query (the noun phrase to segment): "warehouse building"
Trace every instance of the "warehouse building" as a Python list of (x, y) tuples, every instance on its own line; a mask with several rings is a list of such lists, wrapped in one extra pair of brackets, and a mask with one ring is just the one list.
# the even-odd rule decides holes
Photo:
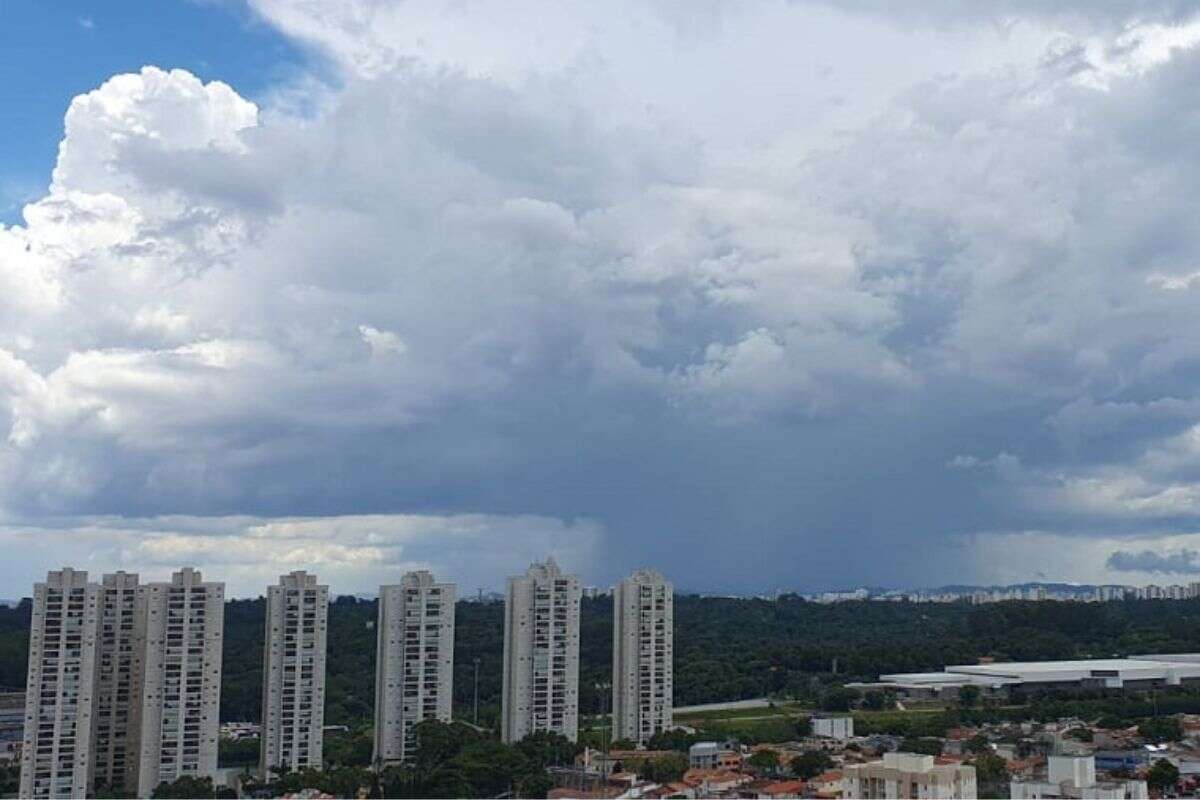
[(903, 699), (954, 699), (965, 686), (977, 687), (984, 695), (1012, 695), (1047, 689), (1064, 690), (1146, 688), (1200, 683), (1200, 653), (1194, 654), (1143, 655), (1128, 658), (1037, 662), (990, 663), (946, 667), (943, 672), (884, 674), (874, 683), (851, 683), (846, 686), (864, 691), (883, 690), (894, 692)]

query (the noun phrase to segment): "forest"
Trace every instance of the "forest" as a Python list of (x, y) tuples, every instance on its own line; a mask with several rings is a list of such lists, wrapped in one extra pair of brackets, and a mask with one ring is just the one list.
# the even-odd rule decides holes
[[(1123, 656), (1140, 653), (1200, 651), (1200, 601), (1133, 600), (1103, 603), (1010, 602), (985, 605), (860, 602), (820, 605), (790, 595), (774, 600), (678, 595), (675, 601), (675, 703), (685, 705), (767, 696), (788, 697), (816, 705), (837, 695), (835, 687), (845, 681), (875, 678), (879, 673), (938, 669), (947, 664), (971, 663), (986, 655), (1003, 661)], [(343, 595), (330, 606), (326, 723), (355, 727), (372, 719), (376, 602)], [(455, 646), (455, 716), (471, 721), (476, 658), (479, 665), (479, 723), (491, 726), (498, 717), (502, 658), (502, 603), (460, 602), (457, 608)], [(258, 721), (260, 711), (264, 605), (263, 599), (230, 600), (226, 606), (221, 717), (225, 721)], [(586, 714), (602, 710), (597, 685), (611, 680), (611, 598), (584, 599), (581, 615), (581, 711)], [(26, 670), (30, 608), (27, 600), (14, 608), (0, 608), (0, 688), (23, 688)]]

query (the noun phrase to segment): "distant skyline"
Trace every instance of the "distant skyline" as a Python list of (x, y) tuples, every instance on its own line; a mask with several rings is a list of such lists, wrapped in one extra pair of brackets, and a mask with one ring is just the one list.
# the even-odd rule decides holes
[(121, 568), (160, 578), (184, 563), (222, 577), (236, 596), (257, 593), (293, 568), (315, 571), (339, 593), (368, 593), (411, 569), (428, 569), (470, 594), (549, 556), (596, 586), (649, 566), (686, 591), (753, 594), (778, 588), (1013, 583), (1048, 579), (1088, 583), (1185, 583), (1200, 572), (1200, 134), (1192, 106), (1200, 81), (1200, 0), (1008, 1), (724, 0), (509, 0), (227, 0), (99, 5), (73, 2), (15, 5), (0, 36), (0, 133), (8, 144), (0, 178), (0, 595), (17, 595), (64, 563), (99, 574)]

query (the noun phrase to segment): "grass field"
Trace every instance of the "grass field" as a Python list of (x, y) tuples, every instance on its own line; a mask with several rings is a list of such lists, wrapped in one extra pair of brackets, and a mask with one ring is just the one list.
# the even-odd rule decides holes
[(774, 706), (757, 708), (727, 709), (712, 711), (701, 711), (685, 713), (675, 713), (672, 718), (679, 724), (690, 725), (694, 722), (704, 721), (768, 719), (778, 717), (796, 716), (807, 711), (798, 703), (782, 703)]

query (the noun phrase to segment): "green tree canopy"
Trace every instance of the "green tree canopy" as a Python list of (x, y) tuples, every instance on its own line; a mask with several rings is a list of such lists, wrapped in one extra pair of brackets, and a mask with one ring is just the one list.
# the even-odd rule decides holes
[(1180, 776), (1179, 769), (1172, 763), (1164, 759), (1159, 759), (1152, 766), (1147, 774), (1147, 783), (1149, 787), (1161, 793), (1172, 788), (1178, 783)]
[(798, 777), (805, 779), (809, 779), (833, 767), (834, 762), (827, 753), (817, 750), (809, 750), (792, 759), (790, 766), (791, 771)]
[(763, 749), (755, 752), (748, 759), (748, 765), (758, 771), (768, 773), (773, 773), (778, 770), (780, 761), (779, 755), (776, 751), (769, 749)]
[(1182, 728), (1179, 720), (1173, 717), (1157, 717), (1144, 720), (1138, 725), (1138, 734), (1144, 738), (1156, 743), (1173, 742), (1182, 738)]

